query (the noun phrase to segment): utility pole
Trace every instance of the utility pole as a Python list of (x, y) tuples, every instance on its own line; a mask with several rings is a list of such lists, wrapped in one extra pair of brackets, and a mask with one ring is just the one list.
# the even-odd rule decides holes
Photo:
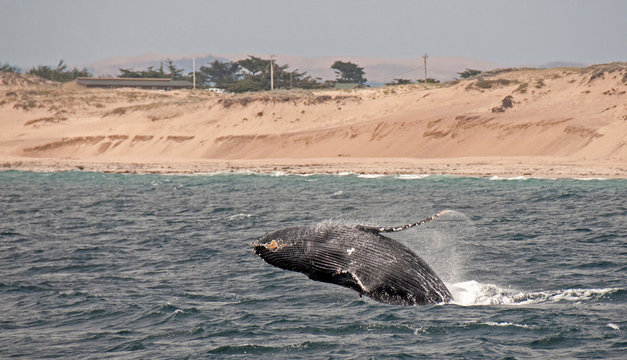
[(195, 66), (195, 57), (192, 58), (193, 66), (193, 88), (195, 91), (196, 87), (196, 83)]
[(427, 61), (428, 55), (425, 53), (424, 57), (423, 55), (424, 69), (424, 80), (425, 86), (427, 83)]
[(274, 55), (271, 55), (270, 58), (270, 64), (271, 72), (270, 70), (271, 86), (271, 90), (273, 90), (274, 86), (273, 66), (274, 59)]

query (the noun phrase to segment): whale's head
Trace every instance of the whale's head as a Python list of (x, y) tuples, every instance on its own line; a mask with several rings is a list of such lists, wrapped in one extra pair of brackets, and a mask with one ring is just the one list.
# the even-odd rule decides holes
[(306, 229), (302, 227), (292, 227), (268, 233), (253, 243), (253, 251), (269, 264), (287, 270), (297, 271), (306, 273), (309, 272), (310, 268), (306, 252), (308, 245)]

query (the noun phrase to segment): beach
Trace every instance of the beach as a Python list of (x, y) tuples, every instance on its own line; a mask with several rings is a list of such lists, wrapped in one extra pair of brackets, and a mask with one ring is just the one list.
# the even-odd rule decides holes
[(4, 170), (14, 170), (44, 172), (57, 171), (85, 171), (115, 173), (154, 174), (194, 174), (228, 172), (236, 173), (249, 172), (271, 174), (297, 174), (301, 175), (320, 174), (361, 174), (384, 175), (398, 174), (403, 175), (447, 175), (481, 177), (491, 177), (496, 176), (508, 178), (524, 177), (535, 178), (625, 178), (627, 170), (624, 164), (617, 164), (612, 161), (576, 161), (566, 158), (479, 158), (418, 159), (404, 158), (372, 158), (350, 159), (314, 158), (304, 161), (300, 159), (227, 160), (154, 161), (136, 162), (99, 162), (65, 159), (13, 159), (0, 164)]
[(304, 174), (325, 173), (392, 174), (527, 177), (558, 178), (625, 178), (627, 173), (627, 67), (623, 62), (581, 68), (495, 70), (477, 77), (444, 84), (420, 84), (349, 90), (277, 90), (270, 92), (235, 94), (220, 94), (199, 90), (156, 91), (133, 89), (87, 89), (72, 83), (61, 85), (24, 75), (3, 74), (0, 89), (0, 117), (3, 131), (0, 135), (0, 169), (36, 171), (93, 171), (131, 173), (279, 172)]

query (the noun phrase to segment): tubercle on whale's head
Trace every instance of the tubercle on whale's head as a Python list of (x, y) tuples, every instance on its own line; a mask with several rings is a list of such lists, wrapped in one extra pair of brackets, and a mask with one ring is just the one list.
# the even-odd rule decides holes
[(273, 236), (277, 232), (270, 234), (266, 233), (262, 238), (257, 241), (253, 243), (254, 248), (253, 250), (256, 254), (261, 255), (261, 253), (267, 250), (275, 252), (286, 247), (294, 245), (292, 243), (284, 240), (280, 237)]

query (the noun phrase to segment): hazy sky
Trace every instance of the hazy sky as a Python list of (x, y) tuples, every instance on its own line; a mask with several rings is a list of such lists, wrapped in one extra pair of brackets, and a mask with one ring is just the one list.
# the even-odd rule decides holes
[(493, 0), (471, 1), (349, 0), (227, 0), (223, 1), (165, 0), (0, 0), (0, 62), (25, 67), (41, 64), (54, 65), (62, 58), (71, 65), (79, 65), (116, 56), (131, 56), (146, 53), (161, 53), (174, 55), (243, 53), (248, 54), (270, 53), (306, 56), (336, 56), (417, 57), (425, 53), (436, 56), (467, 56), (511, 66), (538, 65), (554, 61), (597, 63), (627, 60), (627, 0)]

